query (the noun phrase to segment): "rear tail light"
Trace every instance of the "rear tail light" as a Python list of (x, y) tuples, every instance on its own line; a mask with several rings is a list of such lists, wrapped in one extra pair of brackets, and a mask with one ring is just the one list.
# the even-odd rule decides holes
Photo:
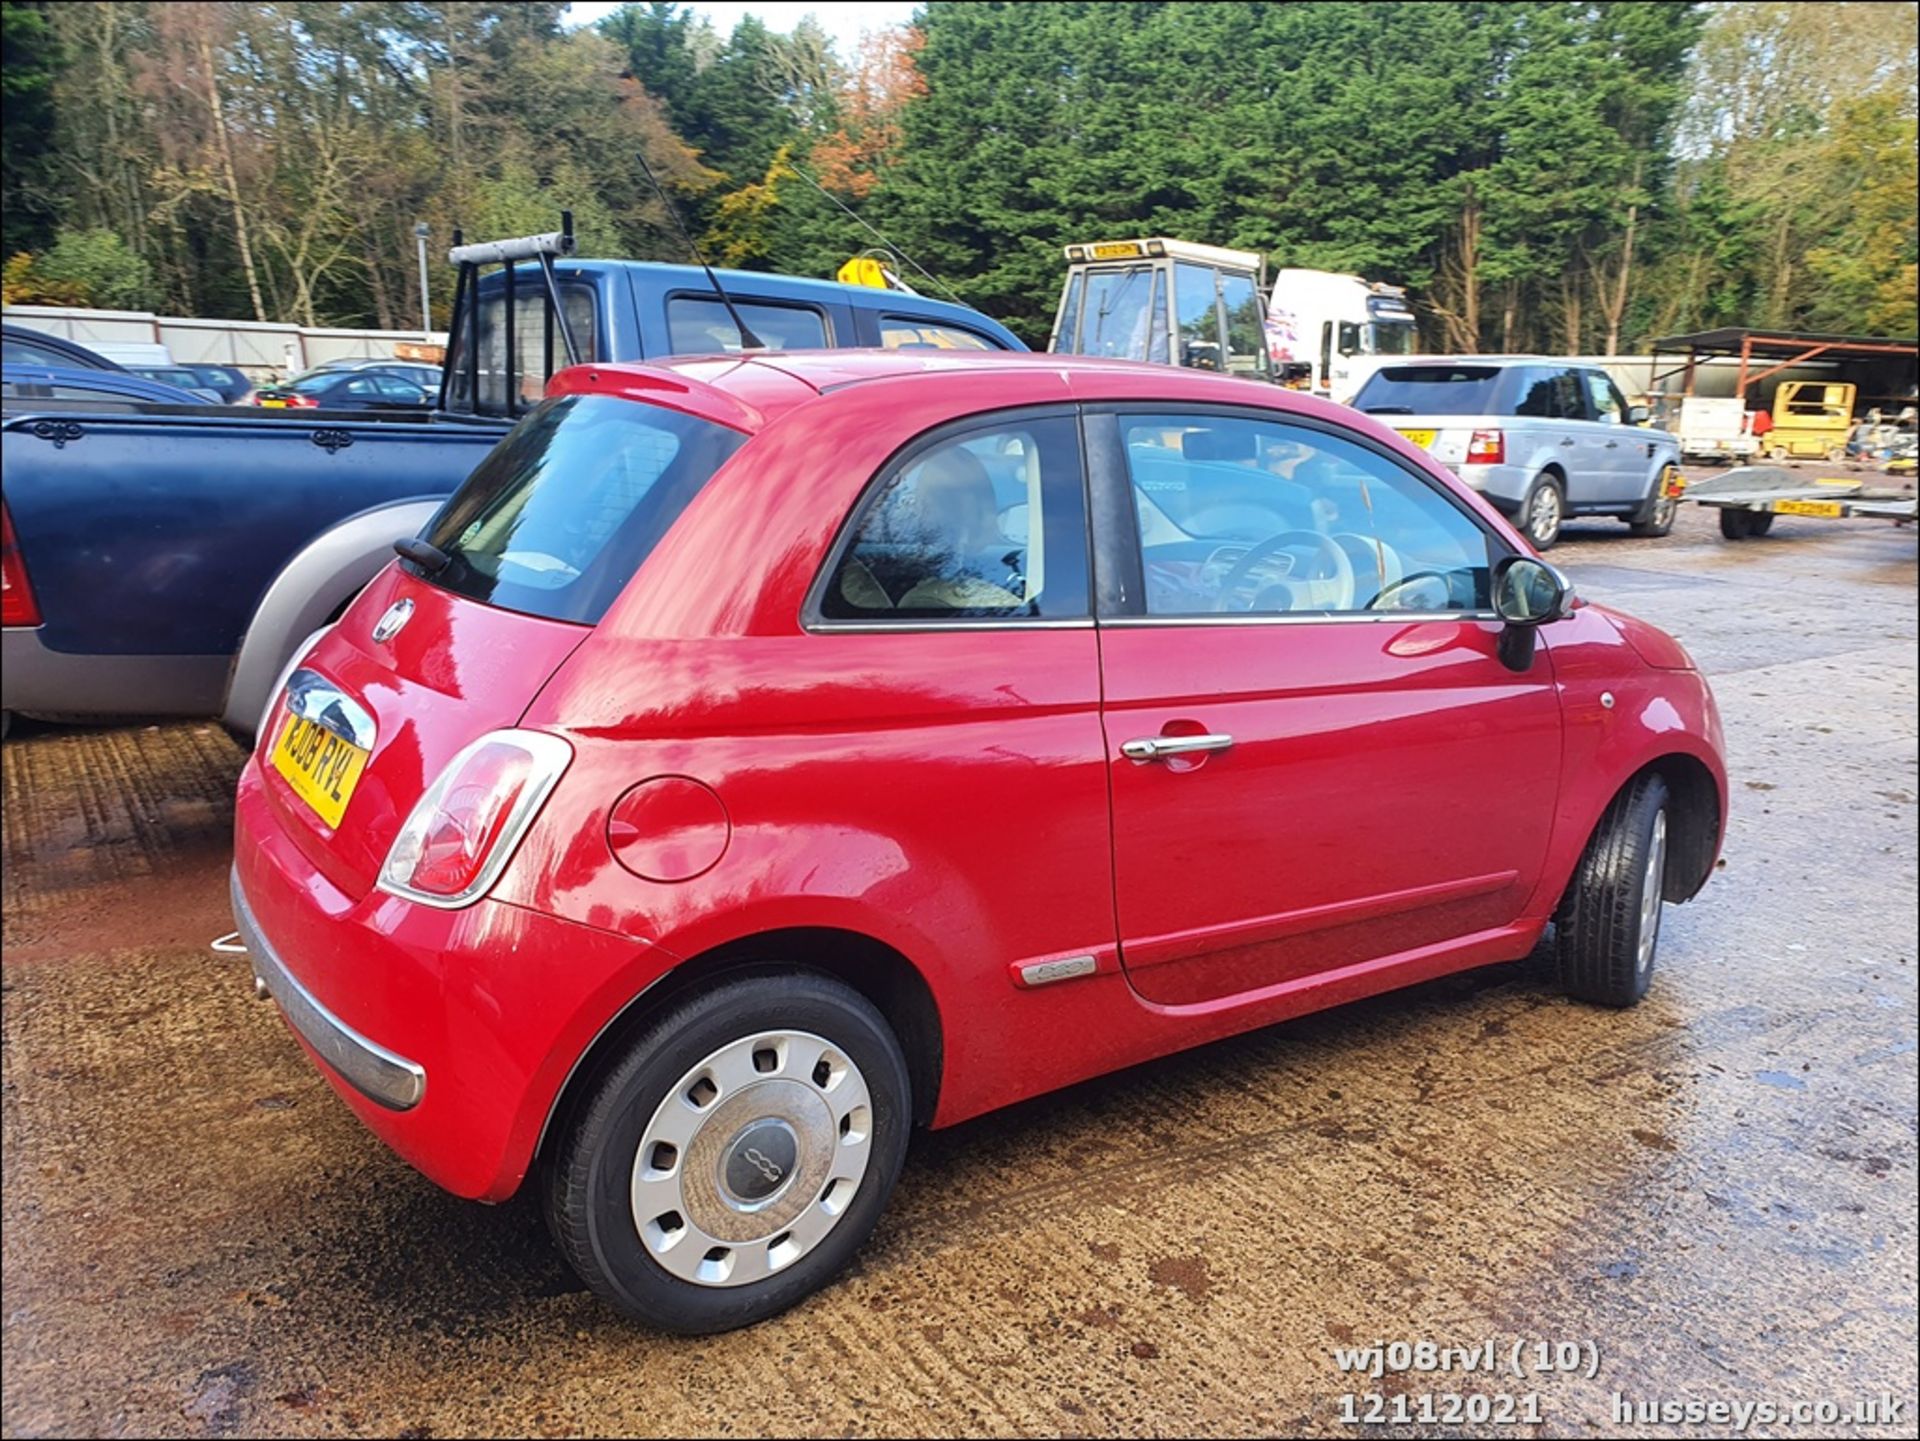
[(40, 625), (42, 620), (15, 537), (9, 513), (0, 501), (0, 624), (9, 627), (30, 627)]
[(421, 797), (395, 839), (377, 881), (381, 890), (436, 907), (455, 908), (470, 904), (490, 889), (572, 756), (570, 745), (556, 735), (533, 731), (503, 730), (485, 735), (459, 753)]
[(1469, 440), (1465, 462), (1472, 464), (1502, 464), (1505, 460), (1504, 433), (1500, 429), (1473, 430)]
[(286, 403), (289, 407), (302, 408), (317, 408), (319, 404), (317, 400), (299, 393), (291, 393), (286, 398)]

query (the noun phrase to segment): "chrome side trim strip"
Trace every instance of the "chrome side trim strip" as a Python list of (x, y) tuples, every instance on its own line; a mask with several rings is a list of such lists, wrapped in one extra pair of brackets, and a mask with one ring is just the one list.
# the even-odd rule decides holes
[[(1443, 621), (1499, 623), (1500, 617), (1492, 611), (1447, 611), (1439, 612), (1364, 612), (1257, 615), (1223, 613), (1183, 616), (1106, 617), (1097, 622), (1099, 628), (1129, 628), (1373, 623), (1419, 623)], [(948, 620), (919, 619), (908, 621), (810, 621), (804, 628), (810, 633), (838, 632), (857, 633), (934, 633), (959, 630), (984, 631), (1051, 630), (1093, 629), (1097, 623), (1090, 619)]]
[(1472, 622), (1498, 622), (1500, 618), (1493, 611), (1447, 611), (1443, 612), (1366, 612), (1257, 615), (1224, 613), (1189, 616), (1148, 616), (1105, 618), (1100, 621), (1101, 628), (1130, 628), (1221, 626), (1301, 625), (1309, 624), (1394, 623), (1404, 624), (1443, 621)]
[(1094, 623), (1090, 618), (1072, 619), (964, 619), (948, 620), (917, 618), (900, 621), (860, 621), (812, 620), (804, 628), (811, 633), (832, 632), (878, 633), (887, 632), (915, 633), (963, 630), (977, 631), (1058, 630), (1093, 629)]
[(358, 702), (349, 697), (336, 685), (312, 669), (301, 667), (292, 672), (286, 683), (287, 705), (294, 714), (321, 726), (350, 744), (369, 751), (373, 748), (376, 734), (373, 718)]
[(253, 967), (257, 985), (263, 983), (295, 1031), (323, 1058), (329, 1067), (370, 1100), (393, 1111), (408, 1111), (422, 1100), (426, 1086), (425, 1068), (363, 1036), (333, 1015), (292, 976), (262, 934), (245, 897), (236, 868), (229, 880), (235, 922)]

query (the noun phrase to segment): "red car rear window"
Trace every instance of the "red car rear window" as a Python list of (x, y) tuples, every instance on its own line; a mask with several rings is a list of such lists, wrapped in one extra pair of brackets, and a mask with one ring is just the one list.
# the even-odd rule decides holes
[(424, 580), (489, 605), (557, 620), (594, 624), (707, 481), (748, 438), (716, 423), (623, 398), (576, 393), (547, 401), (528, 414), (487, 457), (428, 525), (424, 537), (451, 558), (447, 567)]

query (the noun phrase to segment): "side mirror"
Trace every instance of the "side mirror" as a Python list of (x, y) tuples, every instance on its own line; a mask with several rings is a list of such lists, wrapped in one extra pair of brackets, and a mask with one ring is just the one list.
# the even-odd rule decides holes
[(1628, 415), (1628, 420), (1631, 425), (1640, 426), (1647, 424), (1651, 417), (1650, 408), (1644, 405), (1634, 405), (1629, 408)]
[(1570, 582), (1560, 571), (1533, 556), (1509, 555), (1497, 562), (1492, 573), (1492, 596), (1494, 612), (1505, 624), (1497, 643), (1501, 661), (1515, 672), (1526, 672), (1531, 666), (1535, 653), (1536, 629), (1542, 624), (1571, 615), (1574, 595)]

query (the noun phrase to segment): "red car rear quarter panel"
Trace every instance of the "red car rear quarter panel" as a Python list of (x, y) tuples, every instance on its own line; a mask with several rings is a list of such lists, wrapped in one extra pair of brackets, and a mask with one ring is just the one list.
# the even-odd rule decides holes
[[(496, 891), (498, 897), (644, 940), (685, 959), (747, 937), (795, 927), (835, 928), (869, 936), (908, 957), (926, 980), (942, 1012), (948, 1077), (1043, 1090), (1059, 1050), (1036, 1046), (1007, 1073), (995, 1042), (1022, 998), (1007, 975), (1009, 962), (1090, 954), (1113, 966), (1108, 816), (1094, 634), (1086, 629), (891, 635), (831, 634), (667, 642), (592, 642), (558, 685), (595, 673), (631, 676), (641, 704), (627, 714), (583, 716), (563, 706), (576, 756)], [(616, 863), (606, 834), (610, 808), (635, 782), (666, 775), (690, 776), (715, 790), (725, 807), (731, 834), (720, 861), (689, 881), (653, 882)]]

